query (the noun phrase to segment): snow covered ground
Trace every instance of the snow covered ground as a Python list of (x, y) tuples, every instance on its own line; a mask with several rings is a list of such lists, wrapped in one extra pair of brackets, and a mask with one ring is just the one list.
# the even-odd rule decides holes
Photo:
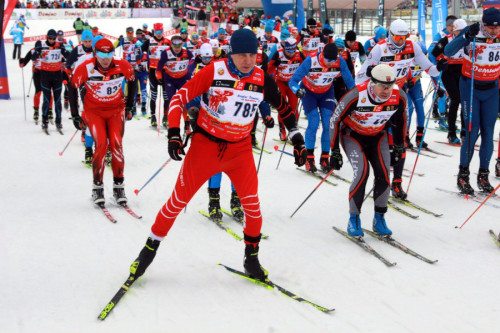
[[(432, 158), (421, 156), (416, 170), (426, 175), (413, 179), (409, 195), (414, 202), (444, 215), (438, 218), (404, 207), (420, 217), (416, 221), (389, 209), (387, 221), (396, 239), (424, 255), (440, 261), (432, 266), (368, 236), (366, 240), (380, 253), (398, 264), (389, 268), (334, 231), (332, 225), (345, 229), (348, 217), (348, 185), (341, 182), (335, 187), (324, 183), (292, 220), (289, 216), (319, 181), (296, 170), (291, 157), (284, 155), (278, 171), (276, 167), (279, 154), (264, 154), (259, 177), (261, 202), (264, 219), (263, 232), (271, 237), (261, 242), (260, 261), (269, 270), (271, 279), (301, 296), (337, 311), (330, 314), (322, 313), (310, 305), (296, 302), (273, 291), (267, 290), (229, 273), (216, 264), (220, 262), (242, 270), (243, 245), (199, 214), (198, 210), (207, 208), (208, 196), (205, 188), (201, 189), (178, 219), (147, 272), (130, 290), (105, 322), (97, 321), (97, 316), (128, 276), (128, 268), (143, 246), (158, 211), (172, 191), (181, 163), (172, 161), (137, 197), (133, 194), (168, 158), (166, 137), (150, 129), (147, 119), (133, 120), (127, 123), (124, 141), (126, 164), (126, 190), (132, 207), (144, 215), (140, 222), (119, 209), (108, 205), (119, 223), (111, 224), (89, 201), (92, 180), (90, 171), (82, 163), (84, 151), (78, 134), (61, 158), (58, 154), (75, 131), (67, 111), (63, 111), (64, 137), (51, 126), (49, 137), (31, 120), (33, 86), (27, 103), (28, 119), (24, 121), (21, 71), (11, 57), (12, 45), (6, 45), (12, 100), (0, 102), (0, 137), (4, 161), (0, 166), (2, 197), (0, 201), (0, 259), (3, 269), (0, 292), (0, 333), (63, 332), (412, 332), (498, 332), (500, 251), (487, 234), (489, 229), (500, 231), (498, 209), (484, 206), (462, 230), (454, 229), (477, 207), (477, 203), (436, 191), (437, 186), (455, 191), (459, 149), (434, 142), (445, 140), (446, 133), (429, 130), (425, 138), (432, 148), (454, 156)], [(104, 21), (98, 23), (101, 31), (115, 35), (132, 23), (126, 22)], [(362, 215), (363, 227), (371, 228), (373, 201), (367, 200)], [(221, 192), (223, 206), (229, 208), (230, 184), (224, 176)], [(279, 132), (276, 128), (269, 132), (265, 148), (271, 151)], [(105, 170), (106, 198), (111, 196), (112, 174)], [(346, 162), (339, 174), (348, 178), (353, 174)], [(54, 21), (47, 21), (39, 27), (42, 34), (54, 25)], [(26, 93), (29, 85), (30, 71), (30, 66), (24, 70)], [(407, 168), (412, 169), (416, 154), (408, 153)], [(241, 227), (226, 218), (229, 226), (241, 235)], [(477, 155), (472, 162), (472, 173), (478, 169)], [(494, 187), (500, 181), (491, 177)], [(404, 178), (405, 189), (409, 178)]]

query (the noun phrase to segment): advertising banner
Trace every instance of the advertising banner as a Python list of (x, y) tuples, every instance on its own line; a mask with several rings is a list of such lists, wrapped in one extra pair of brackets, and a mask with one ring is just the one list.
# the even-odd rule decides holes
[(444, 29), (445, 25), (445, 20), (447, 16), (447, 1), (443, 0), (433, 0), (432, 3), (432, 35), (434, 36), (443, 29)]

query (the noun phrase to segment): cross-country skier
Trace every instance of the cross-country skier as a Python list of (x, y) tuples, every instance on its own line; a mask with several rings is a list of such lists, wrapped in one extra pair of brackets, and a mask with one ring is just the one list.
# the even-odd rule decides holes
[[(405, 85), (411, 65), (413, 62), (433, 77), (437, 77), (440, 70), (446, 69), (447, 63), (445, 59), (439, 61), (437, 66), (432, 65), (419, 46), (414, 45), (412, 41), (407, 39), (409, 32), (406, 22), (399, 18), (391, 23), (388, 37), (374, 46), (356, 77), (356, 82), (359, 84), (369, 80), (367, 74), (372, 66), (384, 63), (389, 65), (395, 69), (396, 83), (401, 89)], [(392, 186), (392, 195), (400, 199), (404, 200), (407, 196), (402, 187), (402, 173), (404, 168), (405, 154), (404, 146), (402, 153), (403, 157), (398, 164), (394, 166), (394, 170)], [(379, 33), (382, 28), (379, 28), (376, 33)]]
[(307, 27), (301, 30), (300, 35), (300, 39), (297, 41), (301, 43), (303, 55), (307, 57), (318, 51), (320, 43), (328, 44), (328, 40), (323, 34), (323, 33), (317, 30), (317, 24), (315, 19), (309, 18), (307, 21)]
[(319, 127), (320, 119), (322, 124), (321, 146), (322, 150), (320, 161), (320, 166), (325, 171), (330, 169), (328, 164), (330, 139), (329, 134), (329, 123), (332, 112), (336, 105), (334, 81), (338, 76), (342, 76), (349, 90), (354, 87), (355, 84), (345, 60), (339, 55), (335, 43), (326, 45), (321, 53), (314, 53), (307, 57), (293, 75), (289, 82), (289, 86), (299, 99), (301, 98), (304, 111), (308, 121), (308, 125), (305, 134), (307, 152), (306, 171), (317, 172), (315, 163), (314, 152), (316, 137), (316, 133)]
[[(449, 97), (450, 101), (447, 120), (448, 128), (448, 141), (451, 143), (458, 144), (461, 142), (456, 133), (456, 124), (458, 109), (461, 101), (459, 85), (462, 71), (463, 60), (464, 54), (462, 49), (455, 54), (449, 57), (444, 56), (443, 52), (447, 44), (454, 40), (467, 25), (466, 21), (462, 19), (456, 19), (453, 24), (453, 33), (447, 35), (439, 40), (432, 51), (432, 55), (438, 60), (444, 57), (448, 60), (449, 66), (442, 74), (441, 78)], [(464, 121), (461, 114), (461, 128), (465, 133)]]
[[(157, 81), (156, 72), (161, 53), (169, 47), (170, 41), (165, 37), (163, 37), (163, 23), (155, 23), (153, 27), (153, 35), (148, 38), (141, 46), (143, 52), (147, 53), (149, 57), (148, 65), (149, 71), (150, 100), (151, 124), (152, 128), (157, 126), (157, 121), (155, 113), (157, 96), (158, 92), (158, 87), (163, 85), (162, 81)], [(163, 97), (165, 103), (166, 101), (166, 94), (163, 90)]]
[[(354, 178), (349, 189), (349, 210), (350, 216), (347, 230), (349, 235), (356, 237), (365, 236), (361, 227), (360, 215), (364, 197), (366, 184), (369, 176), (369, 163), (372, 167), (374, 174), (374, 192), (375, 212), (373, 222), (373, 230), (380, 235), (389, 235), (393, 233), (386, 225), (385, 217), (390, 190), (390, 165), (394, 165), (402, 156), (407, 123), (406, 94), (395, 85), (396, 77), (393, 68), (386, 64), (379, 64), (372, 69), (370, 79), (358, 85), (347, 93), (340, 101), (332, 116), (330, 123), (331, 152), (330, 163), (331, 168), (338, 170), (342, 167), (343, 161), (339, 146), (340, 142), (349, 160), (354, 172)], [(388, 139), (388, 127), (393, 124), (392, 130), (395, 149), (390, 154)]]
[(176, 92), (190, 79), (192, 74), (189, 70), (189, 64), (193, 58), (192, 53), (183, 47), (184, 42), (182, 41), (181, 37), (176, 35), (171, 38), (171, 47), (163, 51), (162, 51), (156, 72), (156, 77), (159, 82), (163, 82), (163, 86), (166, 97), (165, 102), (164, 113), (162, 121), (162, 126), (168, 129), (168, 120), (167, 113), (170, 101)]
[[(457, 184), (461, 193), (470, 195), (474, 193), (469, 181), (469, 165), (474, 153), (474, 147), (480, 132), (481, 138), (479, 157), (480, 162), (477, 180), (479, 191), (490, 194), (494, 189), (488, 180), (490, 162), (493, 151), (493, 139), (495, 123), (498, 115), (499, 105), (499, 89), (498, 80), (500, 73), (500, 10), (494, 7), (490, 7), (483, 12), (482, 22), (464, 28), (460, 34), (445, 47), (444, 55), (453, 56), (463, 48), (464, 53), (461, 79), (459, 84), (465, 128), (472, 130), (467, 132), (461, 148), (459, 169)], [(469, 117), (472, 117), (471, 127), (469, 124)], [(472, 49), (475, 43), (475, 50)]]
[[(298, 117), (298, 110), (297, 112), (298, 99), (294, 92), (290, 89), (289, 82), (290, 80), (305, 58), (303, 54), (297, 49), (297, 44), (295, 39), (290, 37), (284, 43), (284, 47), (275, 52), (272, 59), (270, 61), (268, 67), (268, 73), (275, 72), (275, 79), (281, 93), (287, 100), (287, 102), (294, 111), (297, 119)], [(280, 140), (286, 140), (287, 138), (284, 125), (280, 117), (278, 115), (280, 134)]]
[(347, 48), (347, 49), (350, 53), (352, 62), (354, 64), (356, 63), (356, 59), (359, 57), (361, 64), (366, 60), (366, 56), (365, 51), (363, 46), (360, 42), (356, 40), (357, 37), (355, 32), (351, 30), (345, 33), (345, 44)]
[[(113, 44), (107, 39), (103, 38), (96, 42), (94, 49), (94, 57), (85, 61), (76, 68), (71, 83), (73, 87), (77, 89), (84, 84), (86, 89), (84, 104), (83, 120), (78, 115), (73, 117), (74, 126), (78, 129), (83, 128), (83, 121), (90, 130), (96, 145), (95, 153), (93, 159), (93, 180), (92, 197), (95, 204), (100, 206), (104, 205), (103, 175), (105, 167), (105, 157), (109, 146), (112, 156), (111, 164), (113, 171), (113, 195), (118, 204), (125, 205), (127, 200), (124, 189), (124, 157), (122, 143), (122, 139), (124, 132), (124, 121), (132, 119), (132, 107), (135, 102), (135, 79), (134, 72), (131, 66), (126, 60), (115, 58)], [(125, 106), (122, 86), (125, 80), (128, 81), (129, 87)]]
[(185, 104), (198, 96), (202, 95), (201, 109), (196, 123), (197, 127), (171, 197), (159, 212), (145, 246), (131, 266), (130, 271), (134, 278), (140, 277), (151, 263), (162, 240), (166, 237), (176, 218), (199, 188), (213, 175), (219, 172), (225, 172), (233, 183), (239, 195), (245, 214), (244, 234), (245, 248), (244, 266), (246, 274), (261, 281), (267, 279), (267, 271), (260, 265), (258, 257), (262, 220), (257, 190), (257, 175), (249, 136), (257, 107), (262, 100), (267, 100), (283, 114), (284, 121), (290, 132), (289, 136), (295, 147), (294, 152), (296, 164), (301, 165), (305, 162), (305, 151), (303, 137), (298, 131), (293, 112), (283, 99), (274, 81), (260, 69), (255, 67), (258, 42), (252, 31), (242, 29), (234, 32), (231, 41), (231, 53), (228, 59), (214, 62), (198, 73), (172, 99), (169, 111), (169, 141), (168, 150), (171, 157), (177, 161), (184, 152), (180, 136), (180, 120)]
[(386, 39), (387, 35), (387, 30), (382, 27), (378, 26), (374, 28), (374, 30), (375, 36), (367, 40), (364, 45), (364, 49), (366, 54), (367, 57), (371, 51), (375, 46), (378, 43)]
[(41, 59), (41, 83), (43, 94), (42, 115), (42, 129), (47, 130), (49, 118), (49, 106), (52, 95), (53, 97), (56, 116), (56, 126), (58, 130), (62, 129), (61, 116), (61, 111), (62, 105), (61, 100), (62, 86), (63, 82), (62, 75), (62, 69), (63, 57), (68, 59), (69, 53), (63, 45), (56, 42), (57, 34), (54, 29), (50, 29), (47, 34), (47, 39), (45, 42), (37, 41), (35, 44), (35, 53), (34, 60)]

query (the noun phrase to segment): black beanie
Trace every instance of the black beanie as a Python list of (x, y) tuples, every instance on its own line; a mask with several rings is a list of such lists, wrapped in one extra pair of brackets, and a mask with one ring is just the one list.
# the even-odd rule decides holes
[(326, 45), (323, 50), (323, 57), (328, 60), (333, 60), (334, 62), (337, 58), (338, 50), (336, 45), (334, 44), (336, 43), (330, 43)]
[(50, 29), (47, 33), (47, 36), (50, 37), (57, 37), (57, 33), (54, 29)]
[(248, 29), (241, 29), (235, 31), (231, 37), (230, 42), (230, 54), (236, 54), (247, 53), (256, 54), (258, 50), (258, 42), (256, 37), (253, 31)]
[(496, 26), (500, 25), (500, 10), (495, 7), (491, 7), (486, 9), (483, 13), (482, 21), (485, 26)]
[(347, 32), (346, 32), (345, 36), (345, 40), (348, 41), (356, 41), (356, 37), (357, 37), (355, 32), (351, 30)]
[(307, 21), (307, 26), (317, 26), (317, 23), (315, 19), (313, 18), (309, 18)]

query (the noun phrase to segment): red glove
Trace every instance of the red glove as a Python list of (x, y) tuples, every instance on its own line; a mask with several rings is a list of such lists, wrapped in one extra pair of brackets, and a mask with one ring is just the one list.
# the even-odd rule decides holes
[(157, 80), (162, 81), (162, 72), (158, 70), (156, 70), (155, 73)]

